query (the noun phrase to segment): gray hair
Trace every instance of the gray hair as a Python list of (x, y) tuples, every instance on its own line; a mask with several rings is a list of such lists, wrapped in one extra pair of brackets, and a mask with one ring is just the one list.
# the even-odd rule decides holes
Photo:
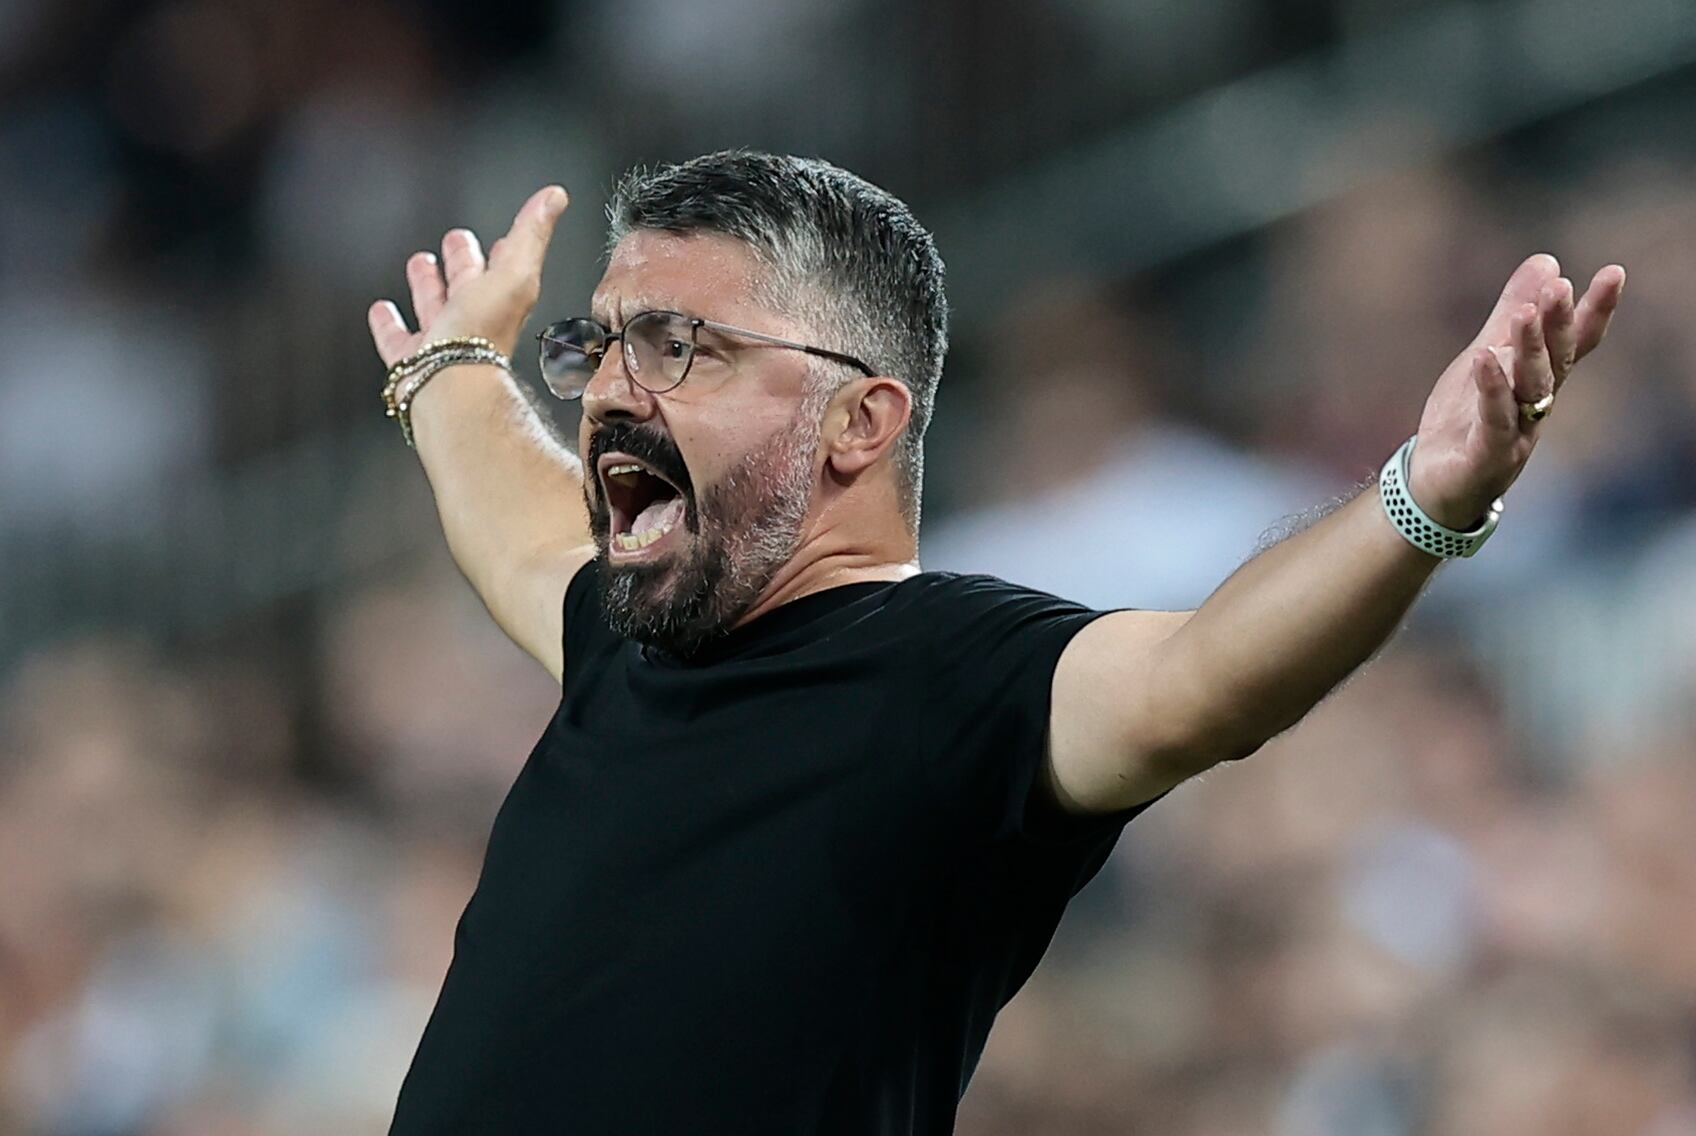
[[(879, 373), (901, 380), (912, 396), (911, 420), (897, 445), (895, 461), (904, 514), (914, 532), (918, 528), (923, 463), (922, 442), (932, 414), (947, 343), (948, 320), (943, 265), (932, 238), (901, 200), (850, 172), (824, 161), (735, 148), (648, 170), (632, 169), (616, 183), (608, 205), (609, 251), (633, 230), (722, 233), (747, 243), (768, 271), (755, 292), (759, 302), (808, 326), (815, 345), (860, 358)], [(843, 364), (815, 358), (810, 378), (832, 392), (851, 377)]]

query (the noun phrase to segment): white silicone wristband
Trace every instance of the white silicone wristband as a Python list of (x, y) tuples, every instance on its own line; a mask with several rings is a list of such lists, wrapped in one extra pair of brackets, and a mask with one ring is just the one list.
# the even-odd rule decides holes
[(1504, 505), (1503, 498), (1496, 498), (1480, 525), (1469, 531), (1453, 530), (1436, 522), (1420, 508), (1407, 488), (1409, 464), (1416, 440), (1416, 436), (1408, 439), (1387, 461), (1380, 472), (1379, 483), (1381, 499), (1389, 519), (1400, 534), (1412, 544), (1431, 555), (1446, 559), (1472, 556), (1496, 529)]

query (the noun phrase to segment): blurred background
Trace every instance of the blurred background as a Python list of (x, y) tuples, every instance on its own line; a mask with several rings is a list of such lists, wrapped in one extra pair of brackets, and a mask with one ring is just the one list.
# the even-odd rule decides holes
[[(1176, 793), (1131, 826), (1102, 875), (1075, 902), (1045, 965), (1002, 1016), (961, 1112), (963, 1135), (1688, 1136), (1696, 1131), (1696, 441), (1696, 14), (1690, 0), (975, 0), (432, 0), (0, 0), (0, 978), (0, 1132), (57, 1136), (380, 1133), (441, 978), (496, 806), (557, 701), (557, 687), (495, 629), (447, 556), (423, 473), (381, 413), (365, 306), (403, 293), (403, 258), (462, 223), (493, 239), (533, 188), (556, 179), (571, 188), (536, 322), (580, 312), (599, 273), (603, 199), (618, 170), (737, 144), (827, 157), (898, 193), (934, 228), (949, 268), (957, 331), (930, 443), (923, 553), (926, 567), (990, 571), (1100, 606), (1193, 607), (1279, 523), (1358, 485), (1414, 428), (1425, 394), (1524, 254), (1552, 250), (1579, 284), (1614, 259), (1632, 276), (1611, 340), (1567, 391), (1485, 554), (1447, 567), (1397, 643), (1288, 736)], [(546, 401), (569, 437), (575, 408)]]

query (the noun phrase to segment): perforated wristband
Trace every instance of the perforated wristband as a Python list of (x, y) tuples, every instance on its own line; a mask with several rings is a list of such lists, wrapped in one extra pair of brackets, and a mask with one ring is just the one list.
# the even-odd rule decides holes
[(1471, 557), (1497, 528), (1504, 503), (1502, 497), (1495, 500), (1480, 525), (1469, 531), (1454, 530), (1436, 522), (1420, 508), (1407, 488), (1409, 464), (1417, 437), (1408, 439), (1387, 461), (1380, 472), (1379, 483), (1381, 499), (1389, 519), (1400, 534), (1411, 543), (1425, 552), (1443, 559)]

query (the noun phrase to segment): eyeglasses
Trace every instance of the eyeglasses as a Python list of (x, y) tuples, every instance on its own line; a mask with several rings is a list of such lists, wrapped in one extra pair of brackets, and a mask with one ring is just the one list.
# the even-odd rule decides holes
[(862, 361), (848, 355), (672, 311), (657, 310), (640, 313), (627, 321), (622, 331), (614, 332), (592, 318), (571, 318), (551, 324), (538, 334), (540, 371), (551, 392), (566, 401), (580, 398), (614, 339), (622, 342), (623, 363), (631, 380), (651, 393), (664, 393), (684, 382), (695, 356), (699, 329), (704, 327), (716, 332), (754, 339), (854, 366), (870, 377), (879, 373)]

